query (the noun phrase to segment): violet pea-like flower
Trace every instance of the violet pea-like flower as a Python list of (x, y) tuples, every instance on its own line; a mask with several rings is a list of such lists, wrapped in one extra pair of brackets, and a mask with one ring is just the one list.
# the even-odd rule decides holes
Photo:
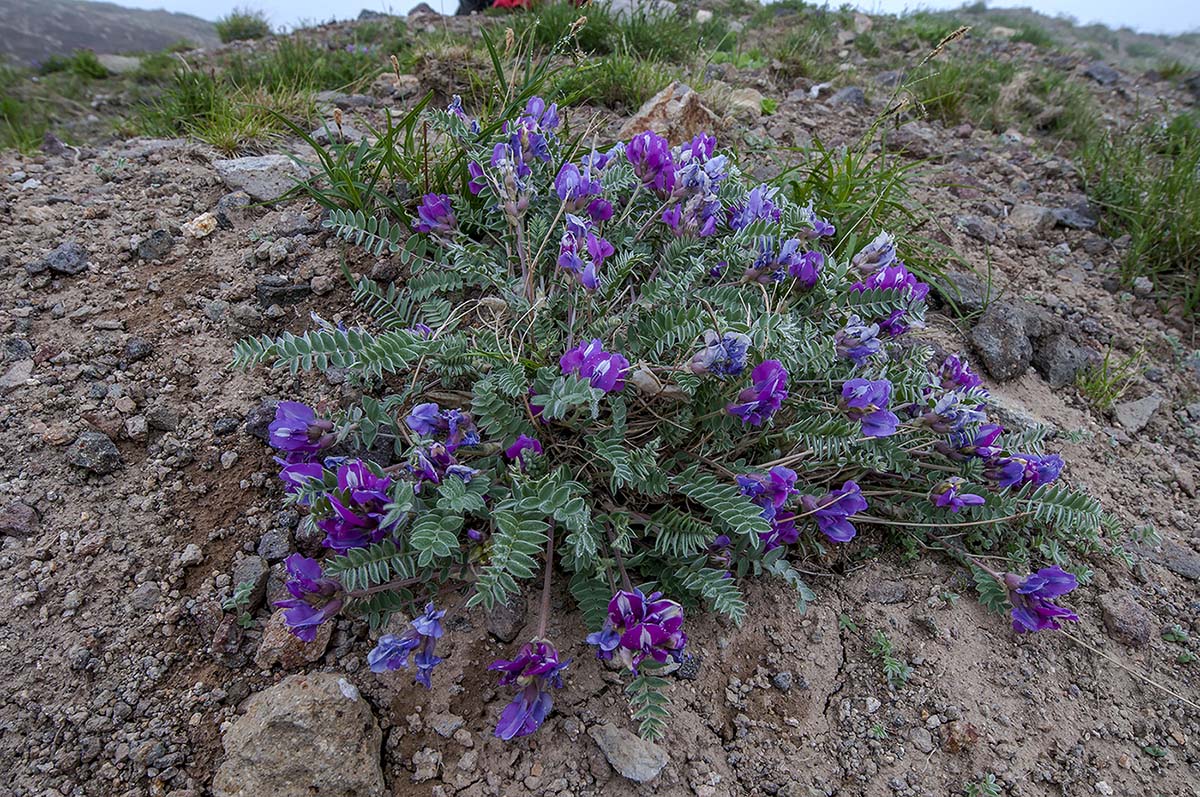
[(337, 580), (324, 576), (320, 562), (297, 553), (290, 556), (285, 560), (285, 568), (289, 577), (284, 586), (293, 598), (275, 602), (274, 607), (285, 609), (283, 619), (290, 633), (305, 642), (313, 641), (321, 624), (337, 615), (342, 605), (342, 585)]
[(495, 736), (506, 741), (533, 733), (541, 726), (553, 707), (553, 697), (549, 687), (563, 688), (562, 674), (571, 661), (560, 661), (557, 649), (548, 641), (535, 639), (523, 646), (513, 660), (498, 659), (488, 666), (488, 671), (500, 671), (499, 686), (516, 686), (520, 690), (510, 703), (503, 711), (494, 732)]
[(801, 496), (801, 503), (805, 515), (813, 517), (821, 533), (833, 542), (846, 542), (854, 538), (858, 532), (848, 518), (867, 509), (868, 505), (858, 484), (851, 480), (847, 480), (842, 487), (819, 497)]
[(972, 457), (988, 460), (998, 455), (1003, 448), (998, 441), (1004, 430), (1002, 426), (994, 424), (983, 424), (973, 434), (965, 430), (951, 436), (949, 441), (935, 441), (934, 448), (954, 461), (963, 461)]
[(711, 373), (722, 379), (727, 377), (740, 375), (745, 369), (751, 340), (747, 334), (728, 332), (723, 335), (711, 329), (704, 332), (704, 348), (694, 355), (688, 364), (688, 369), (697, 375)]
[(681, 662), (683, 650), (687, 642), (687, 634), (682, 630), (683, 611), (680, 605), (656, 592), (647, 597), (639, 589), (628, 591), (618, 591), (609, 602), (608, 614), (602, 630), (588, 635), (587, 642), (597, 647), (597, 657), (603, 660), (617, 658), (636, 675), (640, 666), (647, 658), (663, 665), (669, 658)]
[(741, 419), (744, 425), (760, 426), (772, 417), (775, 412), (779, 410), (788, 394), (786, 386), (788, 375), (782, 364), (775, 360), (765, 360), (753, 369), (751, 373), (752, 386), (741, 391), (736, 401), (726, 406), (726, 412)]
[(763, 508), (762, 516), (770, 521), (781, 510), (792, 496), (800, 493), (795, 487), (797, 477), (795, 471), (783, 466), (774, 466), (766, 473), (739, 474), (736, 479), (740, 492), (751, 499), (755, 504)]
[(772, 201), (777, 190), (762, 184), (749, 191), (744, 201), (730, 208), (728, 212), (728, 226), (733, 230), (740, 230), (754, 222), (758, 221), (779, 222), (781, 217), (781, 212)]
[(435, 609), (431, 601), (426, 606), (424, 612), (412, 621), (410, 628), (400, 635), (389, 634), (380, 638), (376, 646), (368, 655), (368, 663), (371, 671), (378, 674), (403, 668), (407, 669), (411, 656), (414, 666), (414, 681), (431, 689), (431, 675), (433, 668), (443, 660), (435, 654), (436, 642), (445, 634), (441, 621), (446, 612)]
[(1023, 577), (1007, 572), (1003, 577), (1011, 605), (1011, 616), (1013, 629), (1021, 633), (1060, 629), (1060, 621), (1078, 622), (1078, 616), (1069, 609), (1056, 605), (1053, 600), (1075, 589), (1078, 584), (1075, 576), (1054, 565)]
[(850, 419), (860, 422), (864, 437), (886, 437), (895, 433), (899, 423), (898, 417), (888, 409), (891, 397), (892, 385), (887, 379), (869, 380), (862, 378), (855, 378), (844, 382), (842, 390), (842, 407)]
[(666, 139), (651, 131), (646, 131), (632, 137), (625, 148), (625, 155), (643, 184), (662, 196), (669, 196), (675, 185), (675, 168), (669, 143)]
[(880, 330), (878, 324), (866, 324), (856, 315), (851, 315), (844, 327), (835, 334), (835, 348), (838, 356), (850, 360), (857, 366), (861, 366), (873, 356), (881, 351), (883, 344), (878, 335)]
[(300, 455), (312, 455), (333, 444), (336, 438), (331, 420), (317, 419), (315, 410), (301, 403), (289, 401), (280, 401), (277, 406), (275, 418), (268, 427), (269, 441), (274, 448)]
[(886, 232), (881, 232), (876, 238), (865, 246), (851, 258), (851, 265), (859, 271), (865, 274), (869, 274), (892, 265), (896, 258), (896, 248), (893, 236)]
[(957, 513), (968, 506), (976, 506), (985, 504), (985, 500), (982, 496), (962, 491), (967, 481), (961, 477), (951, 476), (941, 482), (932, 489), (930, 497), (935, 505), (942, 508), (948, 508), (952, 513)]
[(1014, 453), (1007, 456), (997, 455), (985, 462), (985, 475), (1000, 488), (1017, 487), (1025, 484), (1042, 485), (1051, 483), (1057, 479), (1065, 464), (1058, 454), (1040, 455), (1021, 453)]
[(539, 441), (524, 434), (520, 434), (512, 445), (505, 449), (504, 454), (507, 460), (517, 462), (520, 470), (524, 471), (527, 466), (527, 451), (540, 456), (543, 452), (543, 447)]
[(439, 232), (448, 232), (456, 228), (457, 224), (449, 196), (444, 194), (429, 193), (425, 195), (417, 209), (417, 216), (412, 225), (413, 230), (420, 233)]
[[(277, 458), (276, 462), (283, 466), (278, 477), (284, 482), (286, 491), (291, 494), (300, 494), (304, 489), (315, 488), (322, 485), (325, 473), (324, 466), (318, 462), (289, 462)], [(307, 500), (301, 498), (300, 503), (307, 506)]]
[(961, 390), (966, 391), (981, 387), (983, 383), (982, 379), (972, 371), (966, 361), (953, 353), (946, 357), (939, 370), (938, 375), (942, 389), (950, 390)]
[(589, 381), (592, 387), (608, 392), (620, 392), (625, 386), (624, 372), (630, 368), (630, 363), (623, 355), (605, 351), (599, 338), (587, 342), (583, 342), (560, 357), (560, 369), (564, 375), (575, 374)]

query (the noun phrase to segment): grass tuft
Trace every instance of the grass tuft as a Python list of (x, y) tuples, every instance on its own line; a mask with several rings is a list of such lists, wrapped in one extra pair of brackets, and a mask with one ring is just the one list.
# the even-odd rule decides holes
[(1096, 409), (1106, 411), (1112, 408), (1121, 397), (1125, 394), (1139, 370), (1144, 353), (1140, 350), (1125, 358), (1115, 358), (1110, 347), (1100, 362), (1080, 373), (1077, 378), (1076, 385), (1083, 397)]
[(238, 41), (260, 39), (267, 37), (271, 32), (271, 27), (263, 11), (244, 8), (235, 8), (231, 13), (217, 20), (215, 26), (218, 36), (223, 43)]

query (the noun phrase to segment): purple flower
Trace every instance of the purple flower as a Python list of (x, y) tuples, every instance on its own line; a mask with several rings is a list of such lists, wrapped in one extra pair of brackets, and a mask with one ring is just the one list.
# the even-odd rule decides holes
[(505, 449), (504, 454), (509, 461), (516, 461), (520, 469), (524, 471), (527, 465), (525, 452), (530, 451), (538, 455), (543, 454), (543, 448), (539, 441), (524, 434), (520, 434), (512, 445)]
[(563, 688), (562, 673), (569, 664), (569, 660), (560, 663), (558, 651), (551, 643), (543, 640), (534, 640), (524, 645), (513, 660), (497, 659), (487, 669), (500, 671), (499, 686), (517, 686), (520, 690), (509, 705), (503, 711), (495, 730), (495, 736), (506, 741), (533, 733), (539, 728), (552, 709), (553, 699), (548, 687)]
[[(318, 462), (287, 462), (283, 460), (275, 459), (283, 467), (279, 474), (279, 478), (284, 482), (286, 492), (297, 495), (306, 489), (314, 489), (321, 486), (323, 482), (325, 470), (322, 464)], [(307, 505), (307, 499), (301, 499), (301, 505)]]
[(982, 405), (974, 396), (956, 391), (950, 391), (939, 397), (932, 408), (925, 411), (921, 416), (921, 422), (934, 431), (942, 434), (951, 433), (961, 433), (970, 426), (981, 423), (987, 418)]
[(429, 437), (436, 435), (445, 435), (447, 452), (454, 453), (459, 447), (479, 445), (480, 440), (478, 431), (470, 414), (456, 409), (441, 410), (437, 403), (430, 402), (416, 405), (404, 421), (418, 435)]
[(280, 401), (277, 406), (275, 418), (268, 428), (270, 444), (277, 449), (301, 455), (312, 455), (333, 444), (336, 438), (331, 420), (317, 420), (315, 411), (306, 405), (290, 401)]
[(443, 659), (435, 655), (436, 641), (445, 634), (441, 623), (446, 611), (436, 611), (431, 601), (426, 605), (424, 613), (412, 621), (411, 627), (399, 635), (389, 634), (380, 638), (376, 646), (368, 655), (368, 663), (371, 671), (377, 674), (408, 667), (410, 654), (415, 668), (414, 681), (431, 689), (431, 672)]
[(853, 378), (843, 384), (841, 406), (851, 420), (861, 422), (864, 437), (886, 437), (895, 433), (899, 423), (898, 417), (888, 409), (891, 397), (892, 385), (887, 379), (869, 380), (862, 378)]
[(785, 506), (791, 496), (800, 493), (795, 487), (798, 475), (792, 470), (782, 466), (774, 466), (768, 473), (739, 474), (736, 478), (741, 493), (749, 498), (757, 505), (763, 508), (762, 516), (770, 521), (775, 518), (779, 510)]
[(801, 211), (801, 218), (810, 225), (810, 229), (802, 234), (806, 237), (811, 238), (828, 237), (834, 235), (836, 231), (834, 225), (827, 221), (817, 216), (815, 212), (812, 198), (809, 202)]
[(765, 543), (764, 550), (769, 551), (781, 546), (795, 544), (799, 538), (799, 531), (795, 523), (796, 515), (791, 512), (780, 512), (770, 520), (771, 530), (765, 533), (760, 533), (760, 538)]
[(851, 360), (856, 366), (861, 366), (869, 359), (882, 350), (882, 341), (878, 338), (879, 328), (878, 324), (864, 324), (857, 315), (851, 315), (843, 328), (835, 334), (835, 345), (838, 356)]
[(556, 193), (563, 204), (567, 212), (576, 213), (588, 206), (591, 199), (602, 193), (602, 186), (599, 180), (592, 177), (590, 168), (585, 162), (584, 169), (572, 163), (564, 163), (554, 183)]
[(591, 386), (606, 392), (620, 392), (625, 384), (623, 373), (631, 367), (629, 361), (619, 353), (610, 353), (603, 350), (600, 339), (594, 339), (589, 342), (580, 344), (560, 357), (560, 368), (564, 375), (575, 374), (590, 381)]
[(973, 434), (963, 431), (951, 436), (949, 442), (939, 441), (935, 442), (935, 449), (956, 461), (963, 461), (970, 457), (985, 459), (990, 459), (1002, 452), (1002, 447), (996, 444), (1004, 430), (1002, 426), (991, 424), (984, 424)]
[(337, 615), (342, 605), (341, 584), (334, 579), (325, 577), (320, 562), (297, 553), (290, 556), (284, 562), (289, 578), (285, 586), (293, 598), (273, 603), (275, 607), (285, 609), (284, 620), (290, 632), (305, 643), (315, 640), (318, 626)]
[(1060, 629), (1060, 620), (1078, 621), (1078, 616), (1068, 609), (1055, 604), (1051, 601), (1077, 588), (1077, 581), (1075, 576), (1054, 565), (1023, 577), (1007, 572), (1003, 577), (1012, 608), (1011, 613), (1013, 629), (1020, 633)]
[(788, 273), (795, 278), (800, 286), (808, 290), (815, 287), (818, 281), (820, 271), (825, 261), (825, 255), (819, 251), (813, 250), (802, 253), (797, 260), (789, 266)]
[(1065, 464), (1059, 454), (1042, 455), (1016, 453), (1009, 456), (995, 455), (985, 463), (985, 475), (1002, 489), (1026, 484), (1043, 485), (1051, 483), (1057, 479)]
[(674, 188), (676, 175), (669, 142), (664, 138), (651, 131), (646, 131), (632, 137), (625, 148), (625, 155), (643, 184), (663, 197), (669, 195)]
[(662, 664), (670, 658), (679, 663), (688, 638), (682, 629), (684, 611), (678, 603), (662, 597), (661, 593), (656, 592), (647, 597), (639, 590), (618, 591), (609, 602), (608, 615), (601, 631), (590, 634), (587, 638), (588, 643), (597, 646), (597, 657), (603, 660), (610, 660), (615, 656), (636, 674), (641, 663), (648, 658)]
[(881, 232), (877, 237), (851, 258), (851, 265), (864, 274), (869, 274), (890, 266), (896, 260), (896, 250), (893, 236), (886, 232)]
[(480, 133), (480, 125), (478, 121), (468, 116), (464, 111), (460, 95), (453, 95), (452, 100), (446, 109), (448, 113), (458, 118), (471, 133), (476, 134)]
[(584, 219), (567, 213), (566, 229), (560, 241), (560, 251), (557, 263), (559, 267), (574, 274), (586, 291), (595, 291), (599, 286), (599, 271), (605, 260), (614, 253), (614, 248), (608, 241), (597, 236)]
[(338, 490), (349, 496), (356, 504), (370, 512), (382, 513), (382, 508), (391, 501), (388, 491), (392, 483), (391, 477), (374, 474), (362, 461), (354, 460), (347, 462), (340, 466), (337, 472)]
[(722, 205), (714, 194), (695, 193), (687, 196), (679, 203), (663, 211), (661, 219), (677, 236), (690, 235), (705, 237), (713, 235), (716, 231), (717, 223), (721, 215)]
[(425, 482), (440, 484), (446, 476), (454, 476), (467, 483), (480, 471), (458, 463), (446, 446), (440, 443), (434, 443), (426, 447), (417, 449), (414, 453), (414, 463), (409, 465), (409, 470), (415, 479), (414, 492), (419, 492)]
[(714, 330), (707, 330), (704, 334), (704, 348), (694, 355), (687, 367), (695, 374), (711, 373), (722, 379), (728, 376), (738, 376), (743, 372), (747, 364), (747, 358), (751, 339), (746, 334), (729, 332), (722, 335)]
[(490, 164), (497, 175), (494, 183), (501, 200), (501, 206), (510, 224), (516, 224), (528, 209), (530, 195), (528, 186), (523, 178), (529, 175), (531, 170), (524, 160), (521, 149), (499, 141), (494, 147)]
[(760, 185), (750, 191), (743, 202), (730, 208), (728, 212), (728, 225), (731, 230), (739, 230), (757, 221), (779, 222), (781, 218), (781, 212), (772, 202), (777, 190), (764, 185)]
[(355, 505), (347, 506), (336, 497), (331, 495), (327, 498), (333, 513), (317, 521), (318, 528), (327, 534), (322, 544), (339, 553), (344, 553), (350, 549), (364, 547), (381, 541), (388, 531), (380, 526), (377, 517), (371, 513), (360, 511)]
[(930, 288), (926, 283), (921, 282), (901, 263), (894, 266), (883, 267), (871, 273), (864, 280), (851, 285), (851, 291), (861, 292), (871, 289), (877, 289), (897, 291), (905, 306), (894, 311), (886, 318), (879, 320), (880, 329), (892, 337), (897, 337), (905, 333), (910, 327), (919, 325), (917, 321), (909, 317), (917, 304), (924, 301)]
[(754, 261), (746, 270), (743, 277), (744, 281), (765, 284), (783, 281), (795, 268), (798, 274), (803, 273), (805, 277), (812, 276), (815, 285), (815, 275), (820, 267), (820, 263), (811, 263), (801, 272), (801, 265), (808, 254), (799, 252), (802, 243), (797, 237), (781, 241), (775, 236), (760, 236), (756, 241), (757, 254)]
[(448, 232), (456, 228), (457, 224), (449, 196), (442, 194), (429, 193), (425, 195), (417, 209), (417, 217), (412, 226), (413, 231), (421, 233), (438, 232)]
[(736, 402), (726, 405), (726, 412), (740, 418), (744, 424), (748, 423), (753, 426), (760, 426), (779, 410), (788, 394), (786, 387), (788, 373), (777, 360), (765, 360), (753, 369), (751, 373), (752, 386), (741, 391)]
[(840, 489), (828, 493), (818, 498), (810, 496), (801, 496), (801, 503), (806, 515), (814, 516), (818, 529), (832, 541), (839, 542), (846, 542), (856, 536), (856, 529), (849, 521), (849, 517), (865, 510), (869, 507), (856, 482), (848, 479)]
[(487, 179), (484, 171), (481, 165), (475, 161), (470, 161), (467, 166), (469, 178), (468, 187), (472, 195), (477, 196), (487, 184)]
[(930, 498), (936, 506), (950, 509), (952, 513), (957, 513), (967, 506), (983, 505), (985, 501), (984, 497), (974, 494), (960, 492), (966, 483), (965, 479), (958, 477), (950, 477), (934, 487), (930, 494)]
[(942, 388), (948, 390), (970, 390), (981, 387), (983, 383), (981, 378), (971, 371), (967, 363), (957, 355), (951, 354), (946, 357), (941, 366), (938, 374)]
[(406, 331), (422, 339), (432, 339), (434, 336), (434, 330), (428, 325), (419, 321)]

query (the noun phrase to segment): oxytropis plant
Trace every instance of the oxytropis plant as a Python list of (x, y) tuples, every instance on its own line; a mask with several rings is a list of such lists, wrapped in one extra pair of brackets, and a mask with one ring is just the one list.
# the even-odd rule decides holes
[(919, 338), (928, 288), (898, 259), (895, 241), (884, 232), (843, 263), (828, 255), (839, 231), (813, 207), (791, 203), (770, 186), (753, 183), (708, 134), (674, 144), (651, 131), (603, 148), (568, 133), (557, 108), (535, 97), (514, 117), (482, 126), (455, 103), (425, 119), (444, 161), (460, 163), (461, 190), (422, 196), (405, 231), (400, 221), (335, 210), (326, 224), (338, 235), (394, 262), (406, 272), (394, 286), (357, 278), (353, 292), (365, 318), (238, 344), (236, 360), (291, 369), (343, 369), (358, 384), (358, 398), (309, 406), (281, 401), (271, 435), (290, 502), (306, 511), (300, 535), (313, 555), (288, 559), (286, 622), (303, 639), (338, 615), (365, 618), (377, 632), (395, 611), (415, 617), (401, 632), (383, 635), (367, 658), (375, 673), (407, 668), (426, 686), (436, 677), (445, 613), (502, 604), (542, 576), (541, 612), (535, 637), (489, 667), (513, 693), (494, 730), (504, 740), (532, 733), (545, 721), (572, 665), (557, 646), (581, 649), (583, 640), (550, 639), (553, 578), (561, 573), (591, 632), (586, 641), (598, 658), (629, 671), (633, 715), (648, 738), (663, 734), (668, 711), (661, 672), (687, 657), (688, 627), (706, 610), (740, 623), (748, 610), (740, 588), (744, 578), (775, 577), (793, 588), (802, 608), (813, 597), (795, 563), (833, 556), (865, 532), (912, 555), (939, 549), (972, 569), (986, 603), (1009, 606), (1016, 631), (1049, 629), (1076, 616), (1053, 603), (1088, 573), (1068, 560), (1070, 552), (1100, 547), (1101, 514), (1094, 502), (1058, 483), (1063, 460), (1042, 450), (1042, 430), (1006, 430), (989, 418), (989, 393), (962, 358), (935, 355)]

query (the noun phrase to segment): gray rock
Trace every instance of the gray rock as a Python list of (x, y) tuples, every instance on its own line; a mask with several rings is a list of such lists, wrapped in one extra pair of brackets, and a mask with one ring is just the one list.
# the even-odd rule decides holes
[(1200, 581), (1200, 554), (1171, 540), (1163, 539), (1157, 548), (1143, 548), (1142, 552), (1146, 557), (1179, 575), (1194, 581)]
[(151, 342), (141, 337), (132, 337), (126, 344), (124, 348), (124, 355), (126, 360), (130, 362), (136, 362), (146, 358), (153, 352), (153, 346)]
[(247, 413), (245, 420), (245, 427), (247, 432), (254, 437), (266, 442), (269, 440), (269, 425), (275, 418), (278, 399), (266, 399)]
[(286, 529), (274, 528), (264, 533), (260, 538), (257, 548), (258, 555), (270, 562), (280, 561), (286, 558), (292, 551), (292, 545), (290, 536)]
[(518, 635), (526, 623), (527, 603), (523, 595), (516, 595), (511, 598), (508, 604), (497, 604), (486, 614), (486, 624), (488, 632), (496, 639), (504, 643), (512, 642)]
[(995, 243), (1000, 237), (999, 227), (994, 223), (973, 215), (963, 215), (955, 218), (955, 226), (971, 237), (989, 243)]
[(138, 257), (144, 260), (159, 260), (166, 256), (174, 246), (174, 239), (170, 232), (164, 229), (159, 229), (152, 232), (139, 242), (136, 250)]
[(334, 122), (330, 121), (309, 132), (311, 137), (318, 145), (327, 146), (331, 144), (356, 144), (363, 140), (364, 133), (351, 125), (343, 123), (339, 128)]
[(1099, 222), (1086, 204), (1079, 208), (1065, 207), (1052, 209), (1057, 226), (1080, 230), (1087, 230), (1095, 226)]
[(773, 686), (781, 691), (786, 692), (790, 691), (793, 685), (793, 674), (789, 671), (781, 671), (772, 676), (771, 682)]
[(110, 73), (116, 75), (125, 75), (130, 74), (139, 70), (141, 66), (141, 59), (137, 57), (111, 54), (98, 54), (96, 57), (98, 62)]
[(1153, 280), (1145, 275), (1142, 275), (1135, 278), (1132, 283), (1132, 288), (1135, 295), (1142, 298), (1147, 298), (1153, 295), (1155, 286)]
[(290, 676), (272, 687), (249, 698), (246, 713), (228, 728), (222, 738), (226, 757), (218, 769), (212, 785), (214, 797), (369, 797), (384, 794), (381, 754), (382, 733), (368, 703), (345, 677), (330, 672)]
[(261, 604), (265, 595), (269, 572), (269, 568), (261, 556), (247, 555), (239, 551), (235, 554), (231, 574), (232, 583), (235, 588), (244, 583), (249, 583), (253, 585), (246, 610), (252, 613)]
[(644, 783), (654, 780), (661, 772), (668, 762), (666, 751), (654, 743), (643, 740), (631, 732), (610, 723), (594, 725), (588, 731), (608, 761), (619, 774), (628, 779), (640, 783)]
[(37, 511), (32, 507), (20, 501), (14, 501), (6, 506), (0, 516), (0, 535), (5, 535), (19, 537), (28, 537), (36, 533), (39, 522)]
[(1122, 402), (1116, 405), (1114, 409), (1115, 415), (1119, 424), (1130, 432), (1137, 432), (1141, 430), (1148, 424), (1162, 404), (1164, 399), (1160, 394), (1155, 393), (1134, 401)]
[(933, 752), (934, 746), (932, 736), (929, 730), (925, 728), (914, 728), (909, 735), (909, 739), (915, 748), (921, 752), (928, 754)]
[(828, 105), (833, 106), (866, 107), (867, 103), (867, 99), (865, 94), (861, 88), (854, 86), (847, 86), (834, 93), (827, 102)]
[(217, 218), (218, 226), (228, 229), (243, 218), (245, 211), (252, 203), (250, 195), (244, 191), (235, 191), (225, 195), (218, 200), (213, 210), (213, 215)]
[(1084, 71), (1084, 75), (1102, 85), (1110, 85), (1116, 82), (1120, 79), (1120, 73), (1110, 66), (1102, 62), (1097, 61), (1089, 65)]
[(119, 451), (111, 439), (100, 431), (87, 431), (80, 434), (67, 451), (67, 460), (72, 464), (98, 474), (109, 474), (123, 467), (123, 462)]
[(431, 716), (426, 719), (426, 725), (431, 728), (440, 736), (444, 738), (451, 738), (457, 730), (463, 727), (465, 723), (463, 717), (450, 713), (439, 713)]
[(1034, 366), (1053, 388), (1074, 384), (1078, 375), (1099, 359), (1094, 351), (1075, 344), (1066, 334), (1057, 334), (1040, 340), (1035, 347), (1032, 362)]
[(929, 125), (923, 122), (908, 122), (887, 134), (884, 142), (887, 149), (917, 159), (941, 159), (942, 154), (936, 133)]
[(17, 361), (31, 359), (34, 352), (33, 346), (26, 338), (15, 336), (7, 339), (4, 345), (4, 360), (11, 363)]
[(300, 302), (312, 294), (310, 284), (296, 284), (274, 285), (262, 280), (256, 288), (256, 296), (261, 306), (266, 307), (277, 304), (282, 305), (288, 305)]
[(1152, 618), (1148, 611), (1143, 607), (1128, 593), (1119, 592), (1102, 594), (1099, 598), (1098, 603), (1101, 610), (1103, 623), (1109, 636), (1116, 641), (1129, 647), (1141, 647), (1150, 643)]
[(34, 361), (30, 359), (23, 359), (11, 364), (0, 377), (0, 394), (6, 394), (25, 385), (32, 375), (34, 368)]
[(992, 288), (987, 282), (974, 274), (963, 272), (948, 271), (942, 276), (931, 278), (930, 286), (939, 299), (945, 303), (956, 307), (962, 315), (983, 312), (991, 300)]
[(1043, 234), (1052, 229), (1056, 222), (1056, 217), (1053, 211), (1045, 207), (1029, 204), (1017, 204), (1010, 213), (1007, 220), (1010, 227), (1015, 230), (1032, 234)]
[(86, 270), (89, 264), (87, 251), (76, 242), (69, 241), (62, 244), (43, 257), (26, 264), (26, 271), (30, 274), (38, 274), (48, 270), (58, 274), (70, 276), (78, 274)]
[(133, 610), (141, 612), (148, 612), (154, 609), (161, 597), (161, 590), (157, 583), (150, 581), (142, 584), (133, 590), (129, 598), (129, 605)]
[(159, 431), (175, 431), (179, 425), (179, 414), (174, 408), (164, 405), (157, 405), (146, 410), (146, 419), (149, 427)]
[(279, 154), (252, 156), (215, 161), (213, 166), (228, 188), (234, 191), (243, 191), (256, 201), (273, 201), (309, 176), (307, 169), (286, 156)]
[(1009, 312), (1010, 304), (1003, 307), (989, 309), (970, 333), (971, 340), (989, 374), (1001, 381), (1015, 379), (1025, 372), (1032, 359), (1032, 344), (1026, 333), (1023, 316)]

